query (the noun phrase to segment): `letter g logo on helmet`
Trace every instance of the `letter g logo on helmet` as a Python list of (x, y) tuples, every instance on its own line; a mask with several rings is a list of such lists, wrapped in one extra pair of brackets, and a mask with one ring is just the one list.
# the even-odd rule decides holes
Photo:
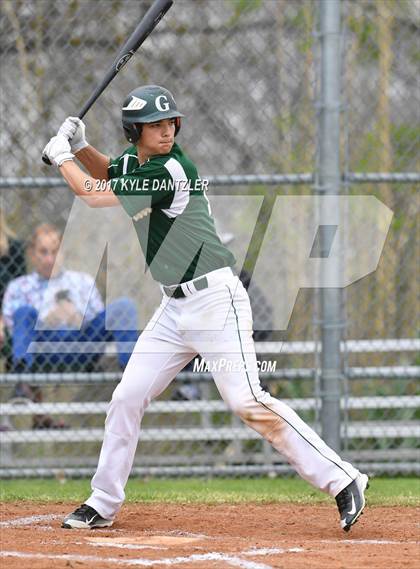
[(158, 110), (162, 112), (167, 111), (170, 109), (170, 105), (166, 95), (159, 95), (155, 100), (155, 105)]

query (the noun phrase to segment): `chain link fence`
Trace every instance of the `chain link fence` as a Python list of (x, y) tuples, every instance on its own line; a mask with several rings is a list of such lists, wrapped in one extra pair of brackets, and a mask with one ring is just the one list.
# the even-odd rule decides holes
[[(125, 147), (119, 109), (127, 93), (140, 84), (155, 83), (169, 87), (185, 116), (178, 140), (211, 183), (209, 195), (219, 230), (238, 260), (236, 270), (249, 285), (262, 381), (272, 394), (286, 401), (319, 431), (322, 415), (321, 327), (323, 323), (319, 288), (300, 285), (287, 328), (281, 325), (286, 307), (279, 283), (287, 290), (295, 285), (291, 269), (294, 259), (293, 238), (307, 230), (304, 221), (273, 216), (278, 199), (318, 195), (321, 42), (319, 23), (320, 4), (311, 0), (179, 0), (86, 116), (88, 142), (114, 157)], [(419, 472), (419, 395), (417, 249), (419, 125), (418, 68), (419, 10), (415, 0), (372, 1), (342, 1), (340, 148), (343, 196), (375, 196), (394, 213), (376, 269), (344, 289), (341, 315), (341, 443), (343, 454), (361, 467), (377, 472)], [(85, 213), (53, 169), (40, 162), (42, 148), (67, 115), (75, 115), (151, 2), (126, 0), (16, 1), (1, 2), (0, 47), (2, 57), (1, 136), (0, 284), (2, 297), (11, 280), (34, 270), (34, 255), (28, 247), (35, 228), (50, 222), (62, 230), (65, 268), (91, 274), (106, 305), (121, 300), (121, 282), (125, 297), (134, 303), (138, 330), (143, 329), (159, 301), (159, 291), (139, 260), (138, 245), (124, 217), (102, 211)], [(92, 358), (58, 356), (20, 368), (13, 356), (13, 325), (3, 317), (1, 365), (1, 476), (92, 474), (100, 448), (107, 403), (122, 374), (117, 343), (108, 341)], [(151, 405), (145, 417), (134, 471), (139, 474), (168, 475), (288, 474), (288, 463), (227, 410), (207, 372), (188, 369)], [(274, 250), (264, 246), (267, 227), (271, 230)]]

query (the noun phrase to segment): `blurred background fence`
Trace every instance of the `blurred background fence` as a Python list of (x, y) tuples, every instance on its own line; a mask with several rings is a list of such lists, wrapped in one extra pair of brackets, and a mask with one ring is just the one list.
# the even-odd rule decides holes
[[(173, 92), (185, 116), (178, 140), (211, 183), (209, 194), (219, 229), (238, 259), (238, 273), (243, 266), (251, 275), (275, 197), (319, 194), (322, 99), (321, 68), (323, 36), (319, 20), (323, 2), (301, 0), (176, 0), (176, 5), (86, 116), (88, 141), (111, 156), (118, 156), (125, 146), (120, 120), (120, 106), (127, 93), (140, 84), (161, 83)], [(419, 425), (418, 254), (417, 230), (420, 138), (418, 69), (420, 12), (417, 0), (342, 0), (341, 5), (340, 63), (340, 192), (344, 195), (375, 196), (394, 213), (377, 271), (344, 288), (338, 315), (341, 342), (339, 379), (340, 444), (343, 454), (371, 472), (419, 472)], [(38, 225), (48, 221), (64, 229), (75, 206), (73, 197), (52, 168), (45, 167), (39, 158), (43, 147), (67, 115), (77, 113), (121, 45), (151, 2), (144, 0), (80, 0), (48, 2), (41, 0), (3, 0), (0, 7), (1, 95), (1, 276), (2, 295), (9, 279), (31, 269), (29, 260), (25, 269), (22, 248)], [(67, 369), (63, 366), (25, 370), (13, 368), (7, 326), (1, 356), (1, 476), (66, 474), (77, 475), (93, 473), (100, 447), (106, 404), (121, 375), (112, 344), (93, 369)], [(207, 373), (183, 372), (146, 414), (135, 467), (136, 473), (159, 475), (203, 474), (208, 475), (289, 473), (289, 467), (269, 446), (227, 411)], [(319, 431), (326, 394), (322, 382), (323, 311), (319, 289), (300, 288), (287, 330), (277, 332), (282, 300), (271, 293), (287, 261), (273, 258), (272, 264), (254, 273), (250, 288), (259, 357), (268, 364), (261, 378), (271, 393), (286, 400)], [(137, 244), (126, 239), (117, 263), (125, 268), (124, 293), (135, 301), (139, 313), (138, 328), (143, 328), (160, 293), (139, 265)], [(105, 300), (112, 300), (107, 277), (115, 258), (108, 247), (93, 276)], [(68, 268), (87, 271), (86, 234), (72, 241)], [(106, 227), (105, 220), (95, 235), (111, 230), (116, 244), (127, 236), (125, 224)], [(275, 228), (281, 241), (285, 227)]]

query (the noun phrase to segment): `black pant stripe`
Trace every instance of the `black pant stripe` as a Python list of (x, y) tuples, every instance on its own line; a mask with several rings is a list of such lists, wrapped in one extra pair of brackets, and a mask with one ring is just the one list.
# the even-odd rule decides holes
[(284, 421), (300, 436), (322, 456), (326, 459), (331, 462), (346, 474), (353, 481), (353, 477), (341, 466), (333, 460), (326, 456), (312, 443), (292, 424), (286, 419), (274, 410), (272, 409), (263, 402), (258, 400), (253, 390), (249, 377), (242, 345), (242, 342), (240, 333), (238, 315), (234, 304), (232, 292), (227, 284), (226, 286), (228, 289), (231, 299), (231, 304), (235, 315), (237, 327), (237, 331), (240, 345), (241, 353), (248, 384), (252, 395), (256, 403), (260, 405), (270, 412), (277, 416)]

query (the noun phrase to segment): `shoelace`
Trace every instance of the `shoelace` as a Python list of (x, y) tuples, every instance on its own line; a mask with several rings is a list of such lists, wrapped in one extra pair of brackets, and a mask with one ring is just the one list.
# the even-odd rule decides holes
[(336, 499), (337, 504), (340, 511), (341, 512), (347, 509), (350, 503), (350, 497), (351, 493), (348, 492), (345, 488), (342, 492), (340, 492)]
[(80, 507), (75, 510), (74, 514), (79, 514), (81, 515), (90, 514), (91, 512), (96, 513), (90, 506), (86, 504), (82, 504)]

